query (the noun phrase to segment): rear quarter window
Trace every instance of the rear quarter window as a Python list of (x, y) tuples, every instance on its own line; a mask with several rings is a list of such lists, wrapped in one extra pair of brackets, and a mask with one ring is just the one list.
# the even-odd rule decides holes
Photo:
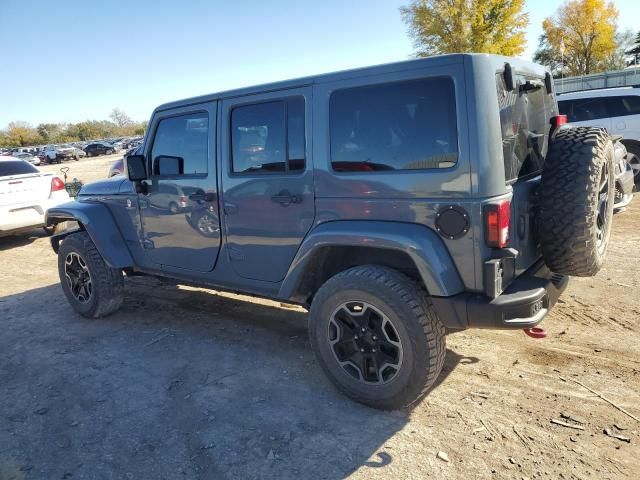
[(334, 91), (330, 98), (330, 140), (332, 168), (338, 172), (364, 172), (446, 168), (454, 166), (458, 159), (458, 141), (454, 82), (449, 77), (433, 77), (422, 79), (356, 87)]
[(0, 161), (0, 177), (17, 175), (35, 173), (39, 172), (35, 167), (26, 161), (17, 160), (15, 161)]

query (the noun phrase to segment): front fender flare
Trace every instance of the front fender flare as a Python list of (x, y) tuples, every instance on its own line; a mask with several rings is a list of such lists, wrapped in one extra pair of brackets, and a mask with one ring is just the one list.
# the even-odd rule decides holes
[(430, 295), (441, 296), (451, 296), (464, 291), (464, 285), (452, 259), (440, 236), (428, 227), (416, 224), (396, 222), (364, 221), (332, 221), (320, 225), (312, 230), (300, 247), (280, 288), (279, 298), (293, 298), (297, 289), (314, 254), (323, 247), (350, 246), (396, 250), (406, 253), (414, 262)]
[[(134, 262), (122, 235), (107, 206), (101, 203), (82, 201), (73, 201), (48, 209), (44, 224), (51, 226), (64, 221), (77, 221), (88, 234), (106, 263), (113, 268), (123, 268), (133, 266)], [(52, 246), (57, 252), (56, 247), (60, 240), (72, 232), (64, 232), (59, 235), (55, 235), (51, 238)]]

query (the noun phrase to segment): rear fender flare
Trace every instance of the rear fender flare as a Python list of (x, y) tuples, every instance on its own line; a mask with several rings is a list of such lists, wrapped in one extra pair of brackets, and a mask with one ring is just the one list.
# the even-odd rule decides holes
[[(48, 227), (64, 221), (77, 221), (88, 234), (106, 263), (113, 268), (123, 268), (133, 266), (134, 261), (111, 213), (107, 207), (100, 203), (77, 201), (67, 203), (51, 208), (47, 212), (45, 222)], [(71, 231), (55, 235), (51, 238), (52, 246), (56, 252), (60, 241), (66, 236), (75, 232)]]
[(332, 221), (320, 225), (312, 230), (300, 247), (281, 286), (279, 298), (293, 299), (297, 290), (315, 253), (323, 247), (345, 246), (396, 250), (407, 254), (413, 261), (429, 294), (437, 296), (451, 296), (464, 291), (464, 285), (447, 248), (438, 234), (426, 226), (415, 224), (395, 222), (363, 221)]

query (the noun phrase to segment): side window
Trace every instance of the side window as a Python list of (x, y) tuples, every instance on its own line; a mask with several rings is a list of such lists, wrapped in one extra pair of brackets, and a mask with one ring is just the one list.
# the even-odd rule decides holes
[(207, 174), (208, 140), (208, 113), (195, 113), (162, 119), (159, 123), (155, 133), (154, 141), (151, 152), (151, 159), (153, 163), (160, 156), (172, 156), (184, 158), (184, 167), (183, 174)]
[(304, 170), (305, 166), (305, 135), (304, 112), (304, 98), (299, 97), (289, 99), (237, 107), (231, 111), (231, 131), (232, 169), (234, 173), (267, 173)]
[(454, 166), (458, 159), (458, 146), (454, 84), (452, 78), (442, 77), (430, 78), (338, 90), (330, 96), (330, 129), (331, 159), (333, 170), (341, 172), (358, 172), (392, 170), (434, 169)]
[(587, 98), (583, 99), (577, 99), (573, 101), (573, 121), (577, 122), (584, 121), (594, 120), (608, 117), (610, 115), (607, 109), (607, 106), (603, 98)]
[(636, 115), (640, 114), (640, 96), (628, 96), (622, 97), (622, 102), (626, 109), (627, 115)]
[(607, 98), (612, 116), (624, 116), (640, 114), (640, 96), (614, 96)]

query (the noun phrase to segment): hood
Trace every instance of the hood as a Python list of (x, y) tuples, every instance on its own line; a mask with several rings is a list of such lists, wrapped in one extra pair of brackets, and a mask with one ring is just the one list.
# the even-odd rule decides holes
[(130, 183), (128, 180), (122, 177), (114, 177), (93, 182), (83, 185), (79, 195), (81, 196), (96, 195), (111, 195), (120, 193), (122, 190), (121, 188), (123, 183)]

